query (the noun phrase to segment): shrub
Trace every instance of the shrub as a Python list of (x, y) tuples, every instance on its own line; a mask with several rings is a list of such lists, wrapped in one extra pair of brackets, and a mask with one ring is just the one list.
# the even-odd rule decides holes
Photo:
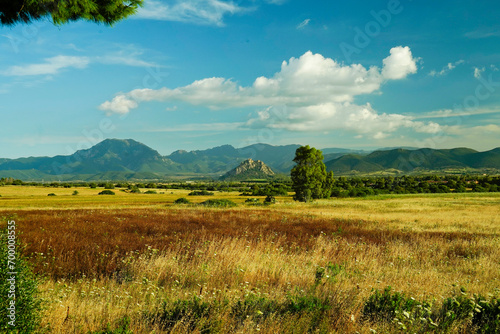
[(270, 316), (274, 313), (279, 313), (284, 308), (277, 301), (269, 299), (265, 297), (257, 296), (254, 294), (250, 294), (241, 300), (239, 300), (232, 306), (231, 311), (231, 315), (235, 318), (242, 324), (247, 318), (259, 316), (263, 318), (266, 318)]
[(210, 196), (214, 195), (214, 193), (206, 191), (207, 190), (202, 190), (198, 191), (192, 191), (192, 192), (187, 195), (189, 196)]
[(364, 306), (362, 313), (362, 319), (373, 321), (381, 320), (390, 322), (395, 318), (398, 313), (411, 312), (420, 303), (411, 298), (408, 298), (403, 294), (397, 292), (391, 293), (391, 287), (386, 287), (383, 292), (377, 290), (369, 297)]
[(129, 186), (130, 192), (131, 193), (141, 193), (140, 189), (136, 186)]
[(153, 190), (149, 190), (144, 193), (145, 194), (157, 194), (157, 191)]
[(54, 193), (50, 193), (46, 196), (56, 196), (56, 194)]
[(188, 199), (184, 198), (179, 198), (175, 200), (174, 203), (177, 204), (189, 204), (191, 203)]
[[(0, 298), (0, 332), (15, 333), (31, 333), (38, 330), (41, 318), (42, 304), (41, 298), (39, 297), (38, 286), (39, 281), (33, 273), (27, 261), (21, 255), (18, 250), (19, 244), (16, 240), (14, 252), (11, 249), (9, 255), (8, 240), (8, 235), (6, 230), (0, 231), (0, 260), (2, 264), (0, 267), (0, 290), (2, 294), (2, 298)], [(15, 330), (12, 331), (13, 327), (9, 323), (11, 320), (7, 309), (12, 299), (6, 298), (10, 287), (10, 281), (7, 280), (13, 276), (8, 272), (16, 272), (15, 277)], [(10, 258), (11, 262), (14, 257), (14, 268), (9, 268), (7, 264)]]
[(73, 195), (77, 195), (80, 193), (76, 190), (71, 194)]
[(237, 204), (230, 200), (226, 199), (210, 199), (212, 200), (208, 200), (201, 203), (199, 204), (201, 205), (209, 207), (235, 207), (238, 205)]
[(480, 312), (475, 313), (471, 324), (477, 328), (479, 333), (500, 333), (500, 299), (494, 298), (488, 302), (483, 296), (476, 296), (477, 305), (476, 309), (480, 309)]
[(104, 186), (105, 189), (113, 189), (115, 188), (114, 184), (110, 183), (106, 183)]
[(100, 194), (97, 195), (115, 195), (115, 193), (113, 191), (109, 190), (104, 190), (98, 193)]
[(469, 323), (469, 331), (480, 333), (500, 333), (500, 299), (494, 298), (488, 301), (482, 296), (475, 296), (471, 298), (467, 297), (463, 289), (462, 294), (451, 298), (447, 298), (444, 302), (438, 316), (439, 324), (439, 329), (448, 330), (455, 322), (462, 322)]
[(249, 198), (245, 200), (245, 203), (257, 204), (261, 201), (257, 198)]
[(274, 196), (270, 195), (268, 195), (264, 200), (264, 204), (275, 204), (276, 202), (276, 200)]
[(445, 329), (450, 327), (457, 321), (464, 320), (468, 318), (472, 318), (474, 310), (476, 307), (475, 303), (464, 295), (461, 295), (456, 297), (448, 298), (443, 302), (442, 307), (440, 311), (438, 319), (440, 328)]

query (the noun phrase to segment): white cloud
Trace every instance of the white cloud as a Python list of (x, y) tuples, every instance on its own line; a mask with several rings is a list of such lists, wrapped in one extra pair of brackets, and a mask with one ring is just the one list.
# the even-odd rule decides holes
[(76, 68), (81, 69), (86, 68), (90, 61), (88, 57), (80, 57), (59, 55), (54, 57), (45, 59), (45, 63), (36, 64), (32, 64), (24, 66), (12, 66), (2, 73), (5, 75), (12, 76), (23, 76), (46, 75), (52, 75), (56, 74), (61, 70), (65, 68)]
[(247, 10), (230, 1), (214, 0), (179, 0), (171, 1), (172, 4), (167, 4), (166, 1), (153, 0), (145, 1), (145, 6), (139, 10), (134, 17), (137, 18), (159, 20), (185, 22), (204, 25), (211, 25), (224, 26), (223, 20), (226, 15), (230, 15)]
[(300, 23), (297, 27), (297, 29), (302, 29), (307, 26), (310, 22), (312, 20), (308, 19), (306, 19)]
[(453, 63), (449, 63), (438, 72), (436, 70), (432, 70), (429, 74), (431, 76), (443, 76), (447, 74), (454, 69), (459, 65), (460, 65), (466, 62), (464, 60), (460, 60)]
[(415, 115), (413, 119), (425, 119), (437, 118), (460, 117), (466, 117), (482, 115), (495, 114), (499, 114), (500, 110), (497, 109), (480, 108), (469, 111), (457, 110), (447, 109), (434, 111), (422, 114)]
[(447, 126), (443, 127), (446, 133), (453, 135), (462, 136), (482, 136), (489, 135), (500, 134), (500, 126), (493, 124), (486, 125), (482, 125), (469, 127), (461, 126)]
[(104, 102), (100, 107), (102, 110), (113, 111), (113, 113), (120, 114), (126, 114), (128, 113), (130, 109), (137, 108), (138, 104), (133, 100), (130, 99), (123, 95), (117, 95), (113, 100)]
[[(198, 80), (189, 85), (173, 89), (163, 88), (158, 90), (146, 89), (138, 89), (118, 96), (122, 99), (128, 99), (138, 102), (142, 102), (154, 100), (163, 101), (181, 101), (196, 105), (204, 105), (214, 109), (234, 107), (279, 105), (283, 104), (296, 105), (312, 105), (324, 102), (341, 102), (352, 101), (354, 96), (371, 93), (379, 89), (383, 79), (378, 68), (374, 67), (367, 69), (358, 64), (345, 66), (333, 60), (308, 51), (299, 58), (293, 58), (282, 63), (281, 70), (271, 78), (260, 77), (255, 80), (252, 86), (244, 87), (229, 79), (215, 77)], [(101, 109), (105, 110), (114, 111), (101, 105)]]
[[(144, 51), (132, 45), (118, 45), (118, 49), (114, 45), (113, 50), (105, 51), (103, 55), (97, 56), (74, 56), (60, 55), (44, 59), (44, 62), (36, 64), (16, 65), (8, 68), (0, 73), (7, 76), (36, 76), (43, 75), (48, 76), (58, 74), (61, 70), (69, 68), (83, 69), (93, 63), (98, 63), (114, 65), (122, 65), (138, 67), (158, 67), (155, 63), (146, 61), (139, 58), (144, 54)], [(35, 83), (31, 78), (30, 83)]]
[(479, 68), (475, 67), (474, 70), (474, 77), (476, 78), (480, 78), (482, 74), (485, 70), (484, 66), (483, 68)]
[(436, 123), (432, 122), (427, 123), (416, 121), (411, 117), (399, 114), (379, 114), (372, 108), (370, 104), (362, 105), (358, 105), (347, 102), (345, 103), (330, 103), (300, 107), (271, 107), (259, 112), (257, 118), (249, 120), (246, 125), (250, 127), (260, 128), (265, 127), (276, 129), (285, 129), (291, 131), (323, 131), (346, 130), (371, 136), (376, 139), (385, 138), (389, 134), (401, 128), (408, 128), (420, 133), (436, 133), (440, 130), (440, 126)]
[(100, 109), (110, 113), (124, 114), (137, 107), (141, 102), (152, 101), (184, 102), (193, 105), (203, 105), (212, 109), (252, 107), (265, 107), (246, 123), (246, 127), (263, 127), (285, 129), (293, 131), (325, 131), (344, 129), (368, 135), (373, 134), (380, 138), (403, 127), (424, 133), (436, 133), (439, 129), (439, 124), (414, 121), (411, 117), (398, 114), (379, 114), (369, 104), (359, 105), (353, 103), (355, 96), (378, 92), (383, 82), (392, 79), (401, 79), (417, 70), (416, 63), (409, 48), (405, 47), (391, 48), (391, 55), (383, 60), (384, 65), (382, 69), (375, 67), (366, 68), (359, 64), (345, 65), (309, 51), (298, 58), (293, 58), (282, 63), (280, 71), (270, 77), (258, 77), (251, 86), (244, 87), (229, 79), (215, 77), (198, 80), (189, 85), (172, 89), (162, 88), (157, 90), (147, 89), (138, 89), (124, 94), (120, 94), (110, 101), (101, 104)]
[(92, 61), (105, 64), (118, 65), (123, 65), (137, 67), (148, 67), (157, 66), (156, 64), (145, 60), (141, 59), (143, 55), (150, 50), (145, 50), (133, 44), (127, 44), (115, 43), (111, 45), (99, 45), (94, 48), (93, 53), (99, 53), (103, 55), (101, 55), (92, 57)]
[(409, 75), (417, 72), (417, 67), (416, 62), (417, 60), (413, 58), (410, 48), (406, 46), (406, 47), (398, 46), (400, 47), (395, 47), (390, 50), (391, 55), (383, 60), (384, 68), (383, 66), (382, 74), (384, 78), (392, 80), (402, 79)]
[(123, 65), (135, 67), (151, 67), (156, 66), (154, 63), (145, 61), (137, 58), (133, 57), (114, 55), (108, 55), (106, 56), (98, 57), (97, 56), (96, 61), (104, 64)]

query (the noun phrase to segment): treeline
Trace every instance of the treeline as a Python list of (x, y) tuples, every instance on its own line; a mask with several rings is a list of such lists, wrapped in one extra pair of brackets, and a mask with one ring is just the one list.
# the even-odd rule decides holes
[[(349, 177), (343, 176), (334, 178), (329, 192), (323, 197), (360, 197), (383, 194), (409, 194), (432, 193), (455, 193), (478, 192), (500, 192), (500, 176), (480, 175), (424, 175), (420, 176), (405, 176)], [(137, 189), (183, 189), (193, 191), (203, 191), (240, 192), (242, 196), (286, 196), (293, 191), (291, 182), (287, 181), (263, 183), (233, 182), (193, 182), (157, 183), (153, 182), (143, 183), (121, 182), (52, 182), (48, 183), (26, 182), (9, 178), (0, 178), (0, 185), (41, 186), (55, 188), (85, 187), (110, 189), (121, 188), (127, 189), (131, 192), (141, 192)]]
[(382, 177), (340, 177), (336, 179), (331, 192), (331, 197), (359, 197), (382, 194), (408, 194), (431, 193), (451, 193), (480, 192), (496, 192), (500, 191), (500, 176), (479, 176), (465, 175), (461, 176), (451, 175), (432, 175), (428, 176), (404, 176), (394, 177), (390, 176)]

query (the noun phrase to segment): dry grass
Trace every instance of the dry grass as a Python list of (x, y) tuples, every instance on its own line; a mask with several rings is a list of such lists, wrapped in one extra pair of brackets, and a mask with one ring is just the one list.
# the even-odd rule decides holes
[[(50, 303), (43, 320), (53, 333), (85, 333), (105, 328), (107, 323), (114, 324), (125, 315), (130, 316), (133, 333), (162, 332), (166, 330), (145, 321), (145, 315), (156, 311), (164, 300), (171, 304), (176, 300), (190, 300), (195, 296), (205, 302), (234, 304), (252, 295), (285, 304), (291, 294), (308, 294), (330, 300), (333, 307), (323, 316), (328, 332), (349, 333), (353, 332), (368, 333), (370, 325), (358, 322), (363, 302), (374, 288), (392, 287), (418, 299), (441, 301), (463, 287), (472, 293), (499, 293), (499, 196), (494, 194), (431, 196), (396, 196), (364, 200), (354, 199), (319, 201), (313, 204), (290, 204), (286, 202), (270, 207), (240, 207), (228, 210), (159, 205), (145, 195), (130, 208), (126, 208), (130, 194), (114, 198), (115, 204), (108, 209), (98, 208), (89, 210), (75, 209), (76, 202), (62, 209), (52, 209), (53, 201), (46, 210), (39, 202), (37, 209), (5, 210), (3, 216), (15, 212), (22, 239), (27, 245), (24, 251), (31, 259), (37, 272), (48, 277), (40, 288)], [(272, 333), (305, 332), (311, 321), (311, 314), (279, 316), (262, 319), (252, 316), (243, 322), (236, 319), (227, 307), (219, 310), (214, 331), (224, 333)], [(173, 333), (184, 333), (192, 329), (187, 322), (179, 322), (169, 329)], [(325, 268), (325, 276), (318, 282), (316, 274), (319, 268)], [(391, 330), (380, 327), (382, 333)], [(169, 201), (179, 197), (176, 193)]]

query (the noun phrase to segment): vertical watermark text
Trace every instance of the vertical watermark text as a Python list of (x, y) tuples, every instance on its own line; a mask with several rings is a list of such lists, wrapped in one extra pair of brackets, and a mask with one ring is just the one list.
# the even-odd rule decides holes
[(16, 274), (17, 276), (16, 267), (16, 222), (13, 220), (9, 220), (7, 226), (7, 290), (7, 294), (8, 302), (7, 311), (8, 325), (12, 327), (16, 327)]

